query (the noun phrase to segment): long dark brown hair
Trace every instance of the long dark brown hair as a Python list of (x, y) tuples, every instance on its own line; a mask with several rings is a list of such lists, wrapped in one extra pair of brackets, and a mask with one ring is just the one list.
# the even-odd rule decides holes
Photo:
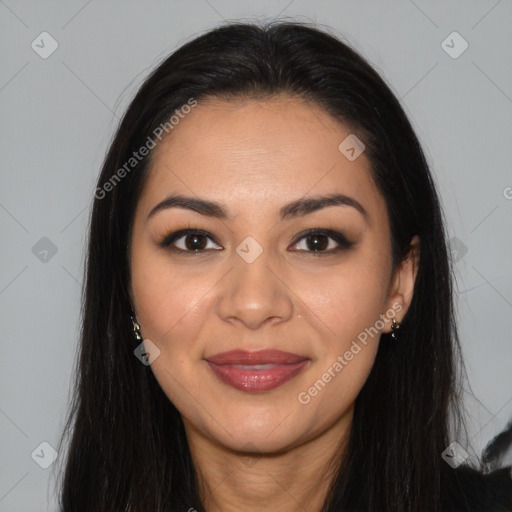
[(302, 23), (274, 22), (264, 24), (233, 23), (216, 28), (187, 43), (163, 61), (145, 80), (123, 117), (105, 159), (93, 201), (82, 308), (82, 325), (73, 396), (60, 446), (69, 440), (59, 497), (62, 512), (110, 512), (117, 511), (150, 512), (204, 510), (199, 497), (197, 481), (180, 414), (161, 389), (149, 366), (142, 365), (133, 353), (136, 344), (131, 325), (129, 246), (135, 207), (149, 169), (149, 155), (128, 170), (125, 163), (185, 104), (207, 98), (263, 98), (282, 93), (309, 100), (349, 127), (365, 144), (374, 180), (388, 207), (394, 271), (406, 255), (413, 235), (420, 235), (421, 253), (413, 300), (401, 326), (399, 343), (383, 333), (373, 369), (356, 400), (354, 418), (346, 455), (339, 463), (323, 510), (327, 512), (355, 510), (373, 512), (433, 512), (449, 509), (450, 493), (455, 480), (454, 471), (440, 455), (455, 438), (461, 416), (458, 367), (459, 344), (455, 320), (452, 269), (439, 198), (421, 146), (401, 105), (379, 74), (350, 46), (328, 32)]

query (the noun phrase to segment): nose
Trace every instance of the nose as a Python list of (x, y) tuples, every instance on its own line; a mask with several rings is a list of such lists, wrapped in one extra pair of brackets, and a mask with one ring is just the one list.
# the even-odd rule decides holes
[(219, 295), (217, 305), (218, 314), (223, 321), (242, 324), (247, 328), (253, 330), (259, 329), (265, 324), (279, 323), (288, 320), (293, 317), (294, 312), (293, 293), (283, 276), (279, 272), (278, 266), (269, 261), (268, 254), (264, 251), (255, 261), (248, 263), (237, 255), (234, 259), (234, 267), (221, 282), (218, 291)]

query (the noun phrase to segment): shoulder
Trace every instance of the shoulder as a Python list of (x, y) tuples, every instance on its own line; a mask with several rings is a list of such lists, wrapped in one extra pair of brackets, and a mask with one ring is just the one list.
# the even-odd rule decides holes
[(450, 471), (451, 475), (445, 487), (445, 501), (449, 509), (455, 511), (482, 512), (512, 512), (512, 467), (505, 467), (485, 474), (464, 464), (455, 469)]

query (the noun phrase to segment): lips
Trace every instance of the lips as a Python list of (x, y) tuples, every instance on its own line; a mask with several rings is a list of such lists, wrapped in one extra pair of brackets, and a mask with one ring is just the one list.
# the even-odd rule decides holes
[(251, 352), (240, 350), (232, 350), (232, 351), (220, 353), (206, 358), (207, 361), (220, 365), (225, 364), (251, 365), (270, 364), (288, 364), (295, 363), (308, 359), (307, 357), (287, 352), (276, 350), (263, 350)]
[(263, 350), (252, 352), (240, 350), (234, 350), (221, 353), (205, 358), (207, 363), (219, 380), (239, 390), (252, 392), (267, 391), (274, 389), (295, 377), (311, 362), (307, 357), (277, 350)]

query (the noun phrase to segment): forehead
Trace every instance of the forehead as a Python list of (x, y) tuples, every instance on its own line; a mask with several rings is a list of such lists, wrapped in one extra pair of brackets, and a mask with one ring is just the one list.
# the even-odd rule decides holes
[(267, 209), (276, 210), (288, 200), (305, 196), (338, 192), (351, 196), (364, 203), (371, 217), (382, 215), (383, 201), (372, 180), (370, 162), (364, 153), (352, 162), (339, 150), (339, 146), (351, 133), (349, 128), (336, 120), (321, 108), (298, 98), (281, 96), (263, 100), (234, 100), (230, 101), (212, 100), (200, 103), (184, 116), (165, 139), (154, 149), (151, 159), (150, 173), (141, 196), (141, 205), (146, 210), (172, 192), (184, 193), (221, 201), (226, 204), (235, 203), (236, 208), (258, 207), (260, 212)]

